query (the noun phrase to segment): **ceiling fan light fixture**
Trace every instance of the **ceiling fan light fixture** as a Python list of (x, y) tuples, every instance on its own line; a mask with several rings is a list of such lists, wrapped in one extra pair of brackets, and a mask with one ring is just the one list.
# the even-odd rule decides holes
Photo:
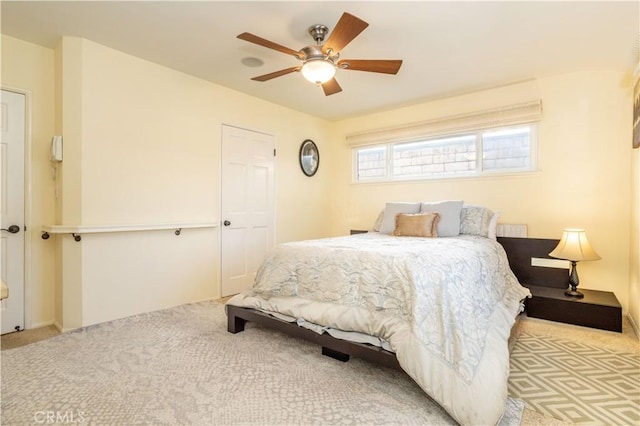
[(332, 79), (336, 72), (336, 67), (334, 63), (327, 59), (309, 59), (302, 65), (301, 72), (305, 79), (315, 84), (322, 84)]

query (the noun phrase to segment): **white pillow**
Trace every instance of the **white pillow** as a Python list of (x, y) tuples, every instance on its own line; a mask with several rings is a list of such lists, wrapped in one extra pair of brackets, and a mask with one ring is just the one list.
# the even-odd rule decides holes
[(384, 209), (382, 209), (377, 217), (372, 229), (376, 232), (380, 232), (380, 229), (383, 221), (384, 215)]
[(383, 234), (390, 234), (395, 229), (396, 221), (396, 215), (400, 213), (413, 214), (420, 213), (421, 203), (395, 202), (389, 202), (385, 204), (384, 217), (379, 232)]
[(499, 210), (493, 214), (493, 215), (489, 223), (488, 233), (487, 237), (494, 240), (497, 240), (496, 229), (497, 231), (497, 226), (500, 214)]
[(462, 200), (451, 200), (449, 201), (445, 201), (422, 203), (421, 208), (421, 213), (439, 213), (440, 217), (437, 227), (437, 237), (446, 237), (457, 236), (460, 234), (461, 212), (464, 201)]

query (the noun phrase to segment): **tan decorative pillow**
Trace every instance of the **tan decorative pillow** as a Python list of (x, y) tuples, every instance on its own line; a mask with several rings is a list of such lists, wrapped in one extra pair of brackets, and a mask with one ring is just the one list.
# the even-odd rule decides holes
[(437, 226), (441, 216), (437, 213), (424, 213), (410, 214), (400, 213), (396, 215), (396, 225), (392, 235), (397, 236), (431, 237), (437, 237)]

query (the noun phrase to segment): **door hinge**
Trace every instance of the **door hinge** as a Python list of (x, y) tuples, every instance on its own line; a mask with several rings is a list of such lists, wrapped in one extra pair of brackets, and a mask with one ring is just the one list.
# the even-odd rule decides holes
[(276, 155), (276, 150), (274, 147), (273, 154), (274, 158)]

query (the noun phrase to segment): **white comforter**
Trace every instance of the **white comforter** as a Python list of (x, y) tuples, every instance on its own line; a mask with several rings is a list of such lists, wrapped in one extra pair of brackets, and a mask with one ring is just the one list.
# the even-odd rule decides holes
[(490, 239), (473, 236), (463, 236), (452, 238), (427, 238), (395, 237), (374, 233), (353, 236), (281, 244), (269, 254), (258, 272), (252, 291), (232, 298), (228, 303), (282, 314), (331, 328), (376, 336), (388, 342), (403, 369), (434, 399), (439, 403), (461, 424), (496, 424), (503, 413), (507, 397), (507, 382), (509, 371), (508, 337), (523, 298), (530, 293), (519, 284), (510, 269), (502, 246)]

